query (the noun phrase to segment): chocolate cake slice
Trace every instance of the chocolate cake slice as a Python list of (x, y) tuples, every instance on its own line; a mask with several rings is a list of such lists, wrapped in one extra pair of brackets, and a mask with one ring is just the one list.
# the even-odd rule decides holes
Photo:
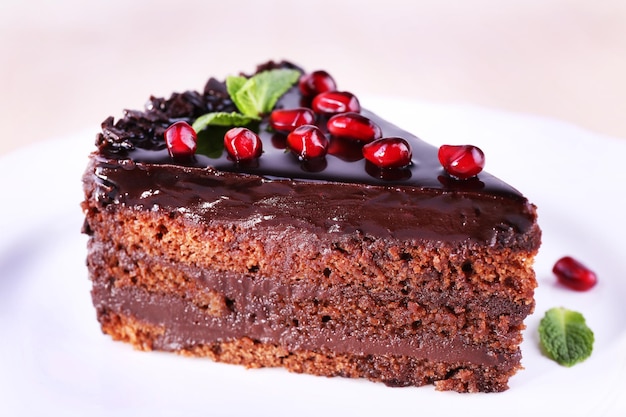
[[(231, 77), (224, 82), (211, 78), (202, 92), (175, 93), (168, 99), (151, 97), (144, 111), (126, 111), (120, 120), (105, 119), (84, 176), (84, 233), (89, 235), (87, 263), (98, 320), (104, 332), (141, 350), (169, 351), (252, 367), (283, 367), (294, 372), (370, 379), (394, 386), (435, 384), (438, 390), (497, 392), (508, 388), (508, 379), (521, 368), (521, 344), (525, 318), (533, 311), (536, 282), (532, 264), (541, 242), (535, 207), (517, 190), (484, 171), (465, 175), (439, 160), (438, 149), (363, 108), (354, 95), (336, 91), (334, 80), (324, 72), (306, 73), (291, 64), (270, 62), (259, 67), (254, 74)], [(267, 92), (276, 83), (286, 84), (275, 101), (255, 115), (241, 105), (249, 89)], [(345, 123), (328, 123), (337, 113)]]

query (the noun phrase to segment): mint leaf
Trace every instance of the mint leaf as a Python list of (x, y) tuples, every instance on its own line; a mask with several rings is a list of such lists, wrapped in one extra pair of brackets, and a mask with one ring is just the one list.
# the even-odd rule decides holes
[(197, 133), (209, 126), (245, 126), (254, 120), (258, 120), (258, 118), (246, 116), (236, 112), (226, 113), (228, 112), (215, 112), (202, 115), (195, 120), (192, 127)]
[(195, 120), (192, 126), (197, 133), (211, 126), (244, 126), (254, 121), (259, 121), (262, 115), (269, 113), (274, 107), (279, 98), (289, 90), (298, 80), (300, 76), (300, 71), (289, 69), (275, 69), (261, 72), (249, 78), (241, 76), (229, 76), (226, 80), (227, 91), (240, 113), (234, 112), (230, 113), (222, 112), (216, 112), (204, 114)]
[(247, 116), (254, 117), (258, 117), (271, 111), (280, 97), (284, 94), (296, 83), (300, 76), (300, 71), (289, 69), (275, 69), (261, 72), (247, 79), (239, 76), (232, 76), (227, 78), (226, 82), (228, 91), (233, 101), (241, 113)]
[(556, 307), (547, 311), (544, 317), (539, 324), (539, 329), (540, 342), (543, 348), (550, 358), (562, 365), (569, 367), (586, 359), (591, 355), (594, 341), (594, 334), (586, 324), (584, 317), (580, 313), (561, 307)]
[(237, 93), (243, 86), (248, 80), (248, 78), (241, 76), (229, 76), (226, 80), (226, 86), (228, 94), (231, 98), (235, 97)]

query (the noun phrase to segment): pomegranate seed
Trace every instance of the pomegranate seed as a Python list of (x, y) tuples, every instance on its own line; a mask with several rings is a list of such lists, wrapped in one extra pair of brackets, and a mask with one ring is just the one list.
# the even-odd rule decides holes
[(597, 278), (596, 274), (574, 258), (567, 256), (558, 260), (553, 267), (553, 273), (556, 275), (558, 282), (572, 289), (579, 291), (587, 291), (597, 284)]
[(286, 132), (290, 132), (301, 125), (312, 124), (315, 122), (315, 114), (311, 109), (305, 108), (294, 108), (292, 109), (282, 109), (274, 110), (270, 115), (269, 121), (272, 128), (278, 131)]
[(195, 154), (197, 146), (197, 135), (194, 129), (186, 122), (180, 121), (174, 123), (167, 128), (164, 133), (165, 142), (171, 157), (178, 158), (190, 157)]
[(379, 126), (370, 119), (357, 113), (351, 112), (334, 115), (330, 118), (327, 123), (328, 130), (333, 136), (356, 140), (358, 141), (369, 142), (382, 137), (382, 132)]
[(439, 148), (438, 155), (439, 161), (446, 171), (452, 176), (459, 179), (466, 179), (476, 176), (483, 168), (485, 164), (485, 157), (483, 151), (478, 147), (471, 145), (443, 145)]
[(326, 156), (329, 141), (326, 136), (317, 126), (311, 125), (304, 125), (298, 127), (287, 136), (287, 143), (290, 149), (297, 154), (298, 154), (301, 159), (306, 160)]
[(236, 161), (245, 161), (252, 160), (259, 157), (262, 153), (262, 142), (259, 136), (255, 132), (243, 127), (236, 127), (227, 131), (224, 136), (224, 145), (229, 155)]
[(410, 146), (406, 140), (398, 137), (387, 137), (378, 139), (363, 146), (363, 156), (369, 161), (380, 168), (399, 168), (408, 166), (411, 161), (412, 154)]
[(323, 92), (332, 91), (336, 91), (336, 84), (333, 78), (326, 71), (318, 70), (301, 76), (299, 80), (299, 87), (300, 91), (304, 96), (311, 97)]
[(312, 102), (312, 107), (315, 112), (319, 114), (326, 114), (328, 115), (349, 112), (359, 113), (361, 109), (359, 101), (352, 93), (336, 91), (327, 91), (319, 94), (315, 96)]

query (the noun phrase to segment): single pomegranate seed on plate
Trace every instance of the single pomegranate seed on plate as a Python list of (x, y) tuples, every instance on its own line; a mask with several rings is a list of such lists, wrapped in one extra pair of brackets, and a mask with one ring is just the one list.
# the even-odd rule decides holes
[(248, 161), (260, 157), (262, 153), (262, 142), (259, 136), (254, 132), (244, 127), (236, 127), (227, 131), (224, 136), (224, 145), (229, 155), (236, 161)]
[(329, 91), (318, 94), (314, 97), (312, 103), (312, 108), (316, 113), (329, 115), (350, 112), (360, 113), (361, 109), (360, 104), (356, 96), (349, 92), (339, 91)]
[(303, 160), (307, 160), (325, 156), (327, 152), (329, 142), (326, 136), (317, 126), (311, 125), (304, 125), (298, 127), (287, 136), (287, 146)]
[(301, 108), (285, 109), (278, 109), (271, 112), (269, 120), (271, 126), (274, 130), (284, 132), (290, 132), (302, 125), (315, 123), (315, 114), (311, 109), (300, 107)]
[(452, 176), (459, 179), (465, 179), (473, 177), (480, 173), (484, 167), (485, 163), (485, 157), (483, 151), (478, 147), (471, 145), (443, 145), (439, 148), (438, 155), (439, 161), (446, 171)]
[(408, 166), (411, 162), (412, 154), (409, 143), (405, 139), (397, 137), (387, 137), (375, 140), (363, 146), (363, 157), (379, 168), (400, 168)]
[(311, 97), (323, 92), (331, 91), (335, 91), (337, 87), (335, 81), (331, 75), (325, 71), (321, 70), (317, 70), (307, 74), (302, 75), (299, 80), (299, 87), (300, 91), (304, 96)]
[(357, 113), (351, 112), (341, 113), (333, 116), (328, 120), (327, 125), (328, 130), (333, 136), (365, 142), (369, 142), (382, 137), (382, 130), (377, 124), (370, 119)]
[(174, 123), (167, 128), (164, 133), (164, 137), (168, 151), (171, 157), (175, 158), (190, 157), (195, 154), (197, 147), (197, 135), (194, 129), (186, 122), (180, 121)]
[(597, 275), (577, 260), (569, 256), (565, 256), (556, 262), (553, 268), (553, 273), (556, 275), (558, 282), (572, 289), (579, 291), (587, 291), (597, 284)]

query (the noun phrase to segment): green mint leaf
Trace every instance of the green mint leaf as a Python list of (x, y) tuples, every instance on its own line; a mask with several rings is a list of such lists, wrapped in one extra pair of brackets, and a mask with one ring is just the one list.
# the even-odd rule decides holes
[(569, 367), (586, 359), (591, 355), (594, 341), (594, 334), (586, 324), (584, 317), (580, 313), (561, 307), (556, 307), (547, 311), (544, 317), (539, 324), (539, 329), (540, 342), (543, 348), (550, 358), (562, 365)]
[(237, 93), (243, 86), (248, 80), (248, 78), (241, 76), (229, 76), (226, 80), (226, 86), (228, 94), (231, 98), (235, 97)]
[(227, 78), (226, 82), (228, 91), (231, 98), (241, 113), (247, 116), (256, 117), (269, 113), (274, 107), (279, 98), (289, 90), (298, 80), (300, 76), (300, 71), (289, 69), (275, 69), (258, 73), (248, 79), (238, 76), (232, 76)]
[(226, 80), (226, 86), (228, 93), (240, 112), (227, 113), (223, 112), (216, 112), (204, 114), (195, 120), (192, 126), (196, 132), (200, 132), (210, 126), (244, 126), (254, 121), (259, 121), (262, 115), (269, 113), (274, 107), (279, 98), (289, 90), (298, 80), (300, 76), (300, 71), (288, 69), (275, 69), (261, 72), (249, 78), (241, 76), (229, 76)]
[(202, 115), (195, 120), (192, 127), (197, 133), (209, 126), (244, 126), (255, 120), (258, 120), (258, 117), (251, 117), (235, 112), (228, 113), (226, 112), (215, 112)]

